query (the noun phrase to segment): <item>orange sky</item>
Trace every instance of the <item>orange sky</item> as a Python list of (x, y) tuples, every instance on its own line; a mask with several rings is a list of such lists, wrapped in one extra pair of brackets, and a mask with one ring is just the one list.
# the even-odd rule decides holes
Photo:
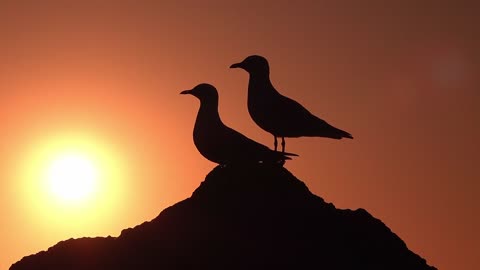
[[(479, 188), (480, 86), (480, 41), (478, 7), (471, 1), (390, 1), (388, 5), (383, 1), (344, 1), (334, 4), (321, 1), (254, 1), (211, 1), (207, 4), (184, 1), (92, 1), (6, 1), (0, 3), (0, 173), (0, 269), (5, 269), (23, 256), (43, 250), (61, 240), (72, 237), (118, 235), (121, 230), (154, 218), (162, 209), (189, 196), (215, 164), (204, 159), (194, 147), (191, 135), (199, 102), (177, 94), (202, 82), (213, 83), (220, 92), (220, 114), (226, 124), (271, 147), (273, 139), (250, 119), (246, 106), (247, 73), (227, 68), (251, 54), (262, 54), (270, 60), (272, 81), (280, 91), (305, 105), (310, 111), (354, 135), (354, 141), (338, 141), (316, 138), (287, 139), (287, 150), (301, 155), (285, 166), (307, 184), (312, 191), (341, 208), (364, 208), (383, 221), (406, 242), (409, 248), (440, 269), (472, 269), (477, 266), (480, 220)], [(85, 138), (121, 161), (122, 176), (117, 179), (122, 190), (109, 205), (99, 205), (96, 211), (61, 215), (55, 210), (34, 208), (42, 194), (26, 196), (19, 176), (31, 153), (61, 136)]]

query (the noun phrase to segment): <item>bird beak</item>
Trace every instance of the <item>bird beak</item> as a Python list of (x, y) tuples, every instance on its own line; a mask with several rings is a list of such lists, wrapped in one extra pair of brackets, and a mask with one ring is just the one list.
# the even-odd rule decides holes
[(229, 67), (232, 68), (242, 68), (242, 63), (236, 63), (234, 64), (233, 64)]
[(187, 94), (191, 94), (192, 92), (192, 90), (185, 90), (181, 92), (179, 93), (184, 95)]

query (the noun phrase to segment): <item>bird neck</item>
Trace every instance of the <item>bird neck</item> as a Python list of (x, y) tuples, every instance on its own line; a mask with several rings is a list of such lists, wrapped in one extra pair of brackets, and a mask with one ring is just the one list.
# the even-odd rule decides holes
[[(262, 93), (263, 92), (268, 91), (272, 91), (276, 92), (270, 80), (269, 75), (268, 73), (264, 74), (250, 74), (249, 85), (248, 87), (249, 91), (249, 95), (257, 95)], [(262, 89), (262, 91), (258, 91), (258, 89)]]
[(202, 102), (201, 103), (198, 114), (197, 115), (197, 124), (200, 120), (200, 124), (203, 120), (208, 119), (208, 121), (217, 122), (221, 122), (221, 120), (218, 111), (218, 100), (210, 100), (212, 101), (204, 102), (206, 101)]

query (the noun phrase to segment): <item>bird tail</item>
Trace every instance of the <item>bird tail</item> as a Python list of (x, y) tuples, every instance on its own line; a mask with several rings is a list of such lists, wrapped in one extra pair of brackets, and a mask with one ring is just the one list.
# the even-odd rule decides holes
[(283, 155), (288, 156), (300, 156), (298, 154), (290, 153), (286, 152), (282, 152)]
[(349, 133), (343, 130), (336, 128), (332, 126), (332, 127), (328, 133), (330, 133), (326, 136), (328, 137), (336, 139), (340, 139), (345, 138), (353, 139), (353, 136)]
[(314, 118), (316, 119), (316, 123), (314, 126), (312, 123), (313, 128), (306, 133), (309, 135), (303, 134), (303, 136), (325, 137), (335, 139), (339, 139), (346, 138), (353, 139), (353, 136), (349, 133), (345, 131), (335, 127), (323, 120), (318, 118)]
[(274, 153), (278, 153), (278, 155), (281, 159), (282, 160), (291, 160), (293, 156), (298, 157), (298, 155), (293, 153), (283, 152), (276, 152)]
[(345, 131), (341, 130), (339, 130), (340, 135), (340, 139), (342, 138), (346, 138), (353, 139), (353, 136), (349, 133)]

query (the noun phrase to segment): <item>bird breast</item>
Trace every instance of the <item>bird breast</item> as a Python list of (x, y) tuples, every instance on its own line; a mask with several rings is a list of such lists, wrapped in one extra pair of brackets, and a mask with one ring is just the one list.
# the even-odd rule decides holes
[(199, 114), (195, 123), (193, 134), (194, 143), (198, 150), (203, 156), (209, 160), (217, 163), (221, 163), (221, 153), (218, 152), (221, 150), (218, 146), (218, 135), (221, 131), (219, 125), (215, 119), (206, 117), (200, 113)]

